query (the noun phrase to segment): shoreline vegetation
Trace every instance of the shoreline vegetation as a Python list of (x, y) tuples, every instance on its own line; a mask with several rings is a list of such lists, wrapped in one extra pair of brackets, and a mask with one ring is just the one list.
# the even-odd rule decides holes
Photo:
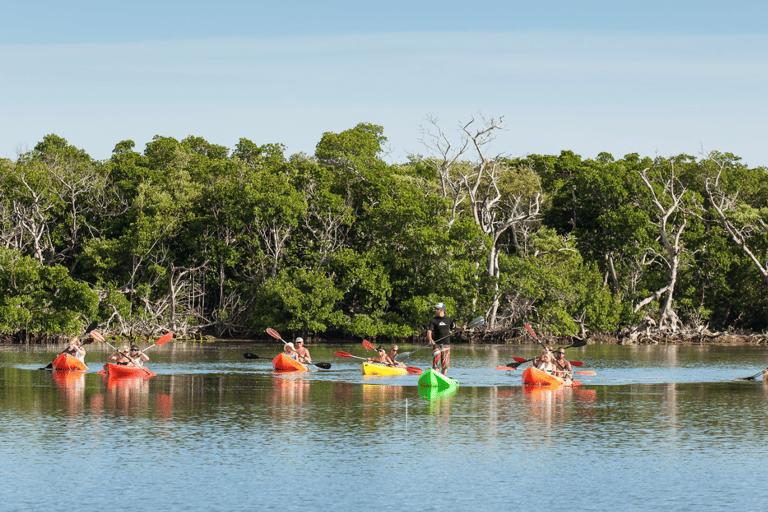
[[(472, 343), (528, 343), (521, 326), (530, 324), (546, 339), (582, 338), (607, 343), (763, 343), (768, 324), (768, 173), (764, 167), (748, 168), (734, 154), (716, 151), (694, 155), (644, 157), (634, 153), (617, 158), (607, 152), (588, 159), (564, 149), (559, 155), (529, 155), (514, 158), (490, 153), (495, 134), (505, 128), (504, 119), (479, 116), (449, 129), (430, 117), (422, 131), (423, 150), (398, 163), (387, 163), (384, 127), (364, 122), (340, 133), (324, 132), (313, 154), (286, 155), (280, 143), (257, 144), (242, 138), (232, 149), (192, 135), (182, 140), (158, 135), (139, 152), (131, 140), (118, 141), (109, 160), (97, 161), (56, 134), (47, 135), (31, 150), (0, 162), (0, 343), (54, 342), (76, 334), (93, 320), (105, 336), (156, 338), (168, 331), (181, 339), (261, 339), (267, 326), (309, 339), (421, 341), (436, 302), (446, 303), (448, 316), (464, 321), (482, 315), (486, 325), (471, 334)], [(500, 148), (512, 154), (522, 154), (520, 148)]]

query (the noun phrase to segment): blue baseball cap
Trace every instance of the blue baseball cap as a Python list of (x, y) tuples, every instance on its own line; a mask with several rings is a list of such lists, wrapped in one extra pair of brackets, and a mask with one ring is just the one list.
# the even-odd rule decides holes
[(445, 306), (444, 303), (440, 302), (435, 305), (434, 309), (438, 309), (445, 310)]

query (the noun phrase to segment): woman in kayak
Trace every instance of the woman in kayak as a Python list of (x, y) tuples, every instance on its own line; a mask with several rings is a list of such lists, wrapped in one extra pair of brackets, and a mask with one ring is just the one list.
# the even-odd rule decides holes
[(395, 364), (386, 353), (386, 351), (383, 346), (379, 346), (376, 350), (377, 350), (377, 356), (368, 359), (368, 362), (372, 362), (377, 363), (384, 364), (388, 366), (394, 366)]
[(548, 351), (543, 353), (540, 357), (540, 363), (535, 367), (538, 369), (546, 372), (551, 374), (554, 371), (555, 367), (551, 362), (551, 356)]
[(289, 342), (285, 343), (284, 350), (285, 355), (295, 360), (297, 360), (298, 356), (298, 353), (297, 353), (293, 343)]
[(143, 362), (149, 361), (149, 356), (145, 355), (144, 353), (140, 351), (138, 346), (134, 344), (130, 349), (130, 358), (134, 360), (134, 365), (139, 367), (143, 366)]
[(86, 352), (81, 346), (81, 343), (78, 337), (74, 337), (71, 341), (69, 346), (64, 352), (78, 359), (79, 361), (84, 362), (84, 359)]
[(401, 362), (396, 361), (395, 358), (399, 352), (399, 348), (396, 344), (391, 346), (389, 353), (386, 354), (395, 366), (404, 367), (405, 365)]

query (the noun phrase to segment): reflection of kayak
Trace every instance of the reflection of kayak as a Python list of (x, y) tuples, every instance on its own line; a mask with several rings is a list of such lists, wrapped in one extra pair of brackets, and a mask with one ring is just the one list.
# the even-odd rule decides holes
[(574, 380), (565, 380), (554, 376), (533, 367), (528, 367), (523, 373), (522, 377), (524, 385), (540, 385), (552, 387), (567, 386), (580, 386), (581, 382)]
[(124, 365), (119, 365), (111, 363), (106, 363), (103, 368), (105, 373), (111, 378), (148, 378), (156, 376), (157, 374), (143, 367), (130, 366)]
[(81, 372), (77, 372), (65, 370), (53, 370), (52, 373), (53, 380), (60, 386), (64, 388), (74, 387), (85, 383), (85, 374)]
[(445, 376), (431, 368), (422, 374), (418, 381), (419, 387), (435, 388), (439, 390), (447, 390), (458, 387), (458, 383), (455, 379)]
[(62, 353), (53, 360), (52, 367), (55, 370), (84, 371), (88, 369), (84, 362), (81, 361), (75, 357), (67, 353)]
[(404, 375), (408, 372), (405, 367), (392, 367), (381, 364), (373, 363), (363, 362), (361, 368), (363, 375), (376, 375), (381, 376)]
[(418, 391), (420, 396), (425, 399), (430, 401), (451, 396), (455, 394), (458, 388), (458, 384), (447, 388), (427, 387), (419, 386)]
[(280, 371), (301, 371), (303, 372), (308, 371), (308, 367), (288, 356), (284, 353), (280, 353), (273, 359), (272, 364), (275, 370)]

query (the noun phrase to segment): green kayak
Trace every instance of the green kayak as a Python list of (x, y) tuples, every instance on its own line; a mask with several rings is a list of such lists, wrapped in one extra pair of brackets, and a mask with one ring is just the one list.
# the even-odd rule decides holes
[(439, 390), (447, 390), (458, 387), (458, 383), (455, 379), (442, 375), (443, 374), (430, 368), (422, 374), (418, 381), (419, 388), (435, 388)]

